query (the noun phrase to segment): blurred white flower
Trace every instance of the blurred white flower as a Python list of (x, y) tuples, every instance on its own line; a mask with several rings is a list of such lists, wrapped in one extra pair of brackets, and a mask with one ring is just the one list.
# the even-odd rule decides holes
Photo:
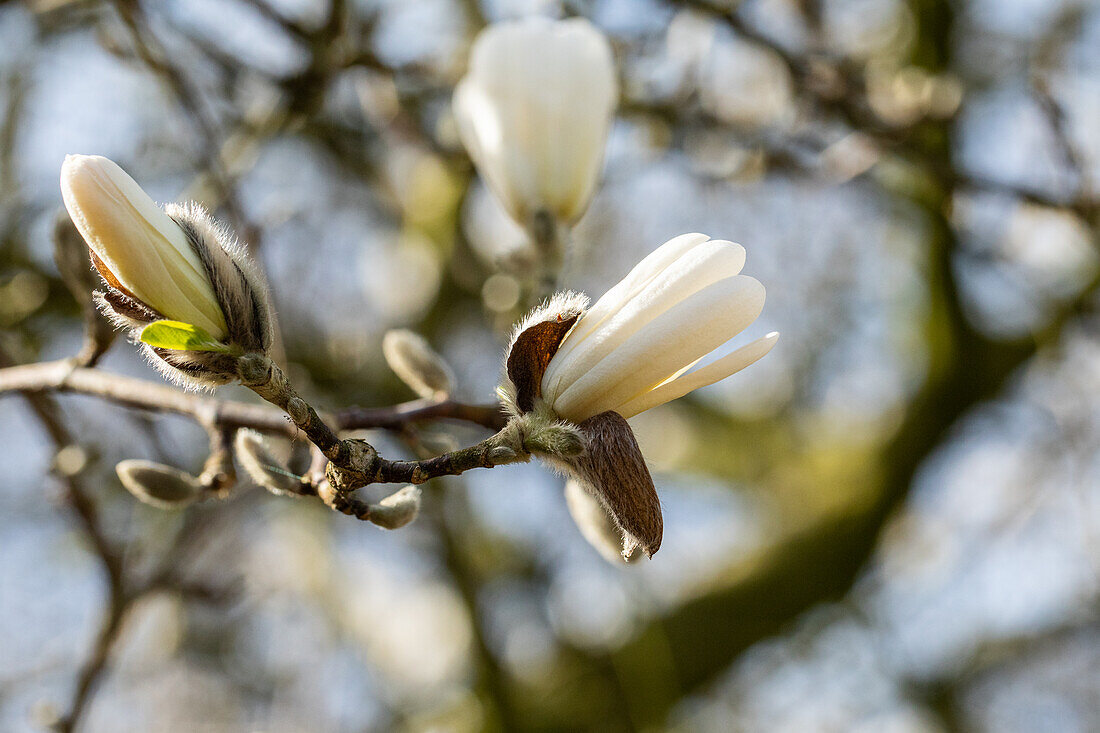
[[(588, 310), (586, 296), (562, 292), (527, 316), (515, 329), (506, 362), (506, 378), (499, 391), (521, 430), (530, 435), (547, 425), (577, 425), (584, 448), (581, 453), (546, 450), (526, 440), (525, 445), (596, 498), (623, 537), (622, 554), (627, 559), (639, 548), (649, 556), (659, 548), (663, 532), (660, 504), (651, 477), (626, 418), (728, 377), (767, 354), (779, 336), (773, 332), (701, 367), (693, 368), (706, 356), (751, 324), (760, 315), (765, 299), (764, 287), (755, 279), (740, 274), (746, 258), (742, 246), (696, 233), (671, 239), (647, 257)], [(580, 524), (588, 537), (595, 525), (589, 511)], [(574, 486), (571, 504), (578, 504)]]
[(142, 190), (138, 184), (115, 163), (101, 156), (68, 155), (61, 169), (61, 187), (65, 205), (74, 223), (92, 251), (94, 264), (108, 284), (153, 309), (162, 317), (195, 325), (220, 340), (228, 334), (226, 321), (203, 265), (182, 228)]
[(585, 19), (575, 18), (560, 22), (540, 17), (494, 24), (481, 33), (473, 46), (468, 73), (456, 88), (453, 103), (459, 135), (483, 177), (515, 221), (528, 228), (542, 211), (548, 213), (568, 225), (581, 217), (592, 198), (602, 163), (606, 140), (618, 94), (611, 48), (605, 36)]

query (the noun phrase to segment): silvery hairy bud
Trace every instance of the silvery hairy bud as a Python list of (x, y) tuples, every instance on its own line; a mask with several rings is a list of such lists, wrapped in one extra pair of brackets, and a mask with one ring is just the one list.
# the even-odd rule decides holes
[(420, 397), (426, 399), (444, 399), (452, 392), (454, 380), (453, 373), (449, 366), (422, 336), (406, 329), (395, 329), (387, 332), (382, 341), (383, 354), (387, 363), (396, 375)]
[(248, 476), (258, 485), (277, 495), (296, 495), (301, 493), (302, 485), (301, 478), (288, 471), (269, 451), (262, 435), (254, 430), (240, 429), (237, 433), (234, 444), (237, 457)]
[(378, 502), (369, 506), (369, 513), (367, 518), (371, 523), (386, 529), (397, 529), (407, 525), (415, 519), (419, 512), (421, 497), (421, 489), (414, 485), (408, 485)]
[(128, 174), (111, 161), (100, 156), (68, 155), (61, 170), (61, 187), (66, 209), (90, 249), (92, 263), (104, 281), (104, 289), (95, 295), (99, 306), (117, 326), (129, 330), (135, 342), (141, 342), (148, 359), (171, 380), (192, 387), (209, 387), (231, 381), (236, 375), (235, 358), (243, 353), (267, 351), (272, 341), (273, 317), (266, 288), (231, 232), (216, 223), (198, 204), (157, 206)]
[(116, 465), (116, 472), (120, 480), (127, 490), (142, 502), (161, 509), (171, 509), (184, 507), (198, 499), (205, 490), (201, 482), (189, 474), (173, 467), (145, 460), (124, 460)]

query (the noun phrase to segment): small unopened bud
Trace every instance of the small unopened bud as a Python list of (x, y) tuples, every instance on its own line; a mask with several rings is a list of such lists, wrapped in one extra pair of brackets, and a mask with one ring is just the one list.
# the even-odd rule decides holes
[(235, 450), (241, 465), (250, 478), (258, 485), (277, 495), (296, 495), (301, 493), (302, 484), (300, 478), (287, 470), (268, 450), (264, 438), (259, 432), (243, 429), (238, 431), (235, 441)]
[(136, 498), (149, 505), (163, 509), (179, 508), (188, 505), (200, 497), (204, 490), (203, 486), (196, 478), (185, 472), (169, 466), (145, 460), (124, 460), (116, 465), (116, 472), (121, 482)]
[(628, 551), (624, 549), (623, 531), (615, 522), (598, 498), (588, 491), (576, 480), (570, 479), (566, 481), (564, 492), (568, 509), (583, 537), (608, 561), (614, 564), (625, 562), (632, 563), (641, 559), (644, 555), (637, 543), (632, 542)]
[[(128, 329), (135, 342), (141, 341), (151, 362), (170, 378), (189, 387), (208, 387), (228, 382), (236, 376), (235, 355), (266, 351), (271, 343), (274, 327), (267, 289), (231, 233), (213, 221), (201, 207), (193, 204), (158, 207), (131, 177), (109, 159), (98, 156), (72, 155), (67, 157), (61, 171), (61, 187), (66, 209), (91, 251), (91, 261), (103, 280), (103, 290), (95, 295), (98, 306), (118, 327)], [(171, 323), (155, 336), (145, 339), (143, 329), (158, 320)]]
[(421, 492), (420, 487), (410, 485), (405, 487), (376, 503), (369, 506), (368, 520), (376, 525), (386, 529), (395, 529), (405, 526), (414, 520), (418, 514), (420, 506)]
[(426, 399), (443, 399), (453, 391), (454, 378), (452, 370), (440, 355), (432, 349), (426, 339), (410, 330), (396, 329), (387, 332), (383, 338), (382, 349), (387, 363), (397, 376), (419, 396)]

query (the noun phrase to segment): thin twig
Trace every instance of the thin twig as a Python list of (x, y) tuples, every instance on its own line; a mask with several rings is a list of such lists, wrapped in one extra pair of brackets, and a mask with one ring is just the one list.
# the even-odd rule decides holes
[[(210, 414), (219, 427), (251, 428), (264, 433), (296, 438), (299, 432), (282, 411), (271, 407), (215, 398), (183, 391), (173, 387), (91, 368), (75, 367), (72, 360), (67, 359), (0, 368), (0, 395), (11, 392), (34, 393), (70, 393), (94, 396), (122, 406), (144, 410), (185, 415), (197, 420)], [(376, 428), (393, 429), (410, 422), (440, 420), (452, 420), (476, 424), (492, 430), (499, 430), (505, 422), (499, 407), (494, 405), (473, 405), (452, 401), (415, 400), (387, 407), (368, 408), (352, 407), (334, 413), (333, 423), (339, 431)]]

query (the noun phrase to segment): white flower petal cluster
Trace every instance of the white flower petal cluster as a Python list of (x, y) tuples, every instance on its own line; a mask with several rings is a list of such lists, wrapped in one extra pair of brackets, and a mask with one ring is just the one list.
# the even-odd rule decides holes
[(577, 423), (610, 409), (627, 418), (730, 376), (764, 356), (778, 340), (778, 333), (768, 334), (703, 367), (690, 371), (699, 361), (751, 324), (760, 315), (765, 299), (765, 289), (757, 279), (740, 274), (746, 258), (744, 247), (726, 240), (712, 240), (702, 234), (686, 234), (670, 240), (648, 256), (578, 319), (558, 348), (542, 377), (542, 397), (556, 414)]
[(196, 325), (220, 340), (228, 334), (226, 321), (204, 267), (182, 228), (141, 189), (139, 185), (116, 164), (103, 156), (70, 155), (65, 158), (61, 173), (61, 187), (65, 205), (74, 223), (98, 260), (96, 264), (104, 278), (117, 280), (112, 285), (152, 308), (166, 318)]
[(493, 24), (479, 35), (472, 50), (468, 73), (456, 87), (453, 104), (459, 134), (480, 172), (511, 216), (525, 227), (542, 211), (569, 225), (584, 213), (593, 195), (601, 167), (606, 140), (618, 94), (612, 54), (608, 40), (587, 20), (576, 18), (558, 22), (542, 17)]

